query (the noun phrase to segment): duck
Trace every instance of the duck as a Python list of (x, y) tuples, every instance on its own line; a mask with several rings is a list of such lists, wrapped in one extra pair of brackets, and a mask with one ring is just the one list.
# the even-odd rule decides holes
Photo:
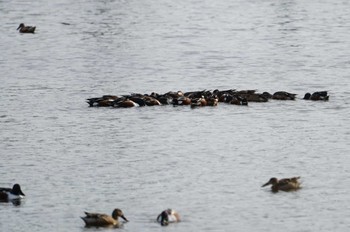
[(279, 100), (295, 100), (295, 98), (297, 94), (295, 94), (283, 91), (280, 91), (276, 92), (272, 95), (272, 99)]
[(180, 215), (175, 210), (171, 209), (166, 209), (159, 214), (157, 218), (157, 222), (159, 222), (162, 226), (166, 226), (170, 224), (169, 223), (179, 222), (180, 220)]
[(190, 105), (191, 103), (191, 99), (188, 97), (183, 96), (176, 98), (172, 99), (172, 102), (173, 106), (184, 105)]
[(202, 96), (203, 97), (191, 99), (191, 108), (206, 106), (207, 106), (207, 100)]
[(19, 184), (14, 184), (12, 188), (0, 188), (0, 201), (2, 202), (6, 202), (14, 200), (19, 200), (25, 197), (25, 194), (23, 193)]
[(268, 100), (269, 99), (262, 94), (254, 93), (252, 94), (247, 94), (243, 95), (244, 97), (245, 98), (246, 98), (248, 102), (267, 102)]
[(271, 99), (273, 95), (268, 92), (266, 92), (266, 91), (262, 93), (262, 97), (263, 96), (268, 99)]
[(329, 100), (329, 96), (327, 91), (317, 91), (312, 94), (308, 93), (305, 94), (303, 99), (305, 100), (322, 101), (327, 101)]
[(87, 228), (88, 227), (120, 227), (122, 223), (118, 221), (119, 216), (120, 217), (126, 222), (128, 222), (128, 220), (124, 215), (124, 214), (121, 209), (115, 208), (117, 209), (114, 209), (111, 216), (106, 214), (85, 212), (86, 216), (81, 218), (85, 223)]
[(122, 98), (118, 99), (114, 101), (112, 106), (115, 107), (123, 108), (127, 108), (139, 106), (137, 103), (127, 98)]
[(231, 95), (233, 96), (227, 99), (231, 101), (228, 103), (235, 105), (243, 105), (248, 106), (248, 102), (246, 98), (242, 97), (239, 95)]
[(144, 96), (143, 99), (146, 105), (149, 106), (157, 106), (162, 105), (156, 98), (149, 96)]
[(98, 107), (108, 107), (112, 106), (114, 101), (118, 99), (119, 99), (119, 97), (114, 95), (103, 95), (102, 97), (98, 97), (90, 98), (86, 99), (86, 101), (89, 105), (91, 107), (97, 106)]
[(270, 178), (270, 179), (268, 182), (261, 186), (262, 187), (264, 187), (268, 185), (272, 185), (271, 188), (272, 192), (278, 192), (279, 190), (284, 191), (294, 191), (299, 189), (300, 187), (300, 182), (298, 181), (300, 178), (300, 176), (296, 177), (294, 177), (281, 179), (279, 180), (275, 177)]
[(211, 98), (210, 96), (207, 100), (207, 105), (210, 106), (217, 106), (218, 104), (218, 98), (213, 96)]
[(34, 32), (36, 28), (35, 26), (25, 26), (24, 23), (22, 23), (18, 26), (17, 31), (18, 29), (20, 33), (34, 33)]

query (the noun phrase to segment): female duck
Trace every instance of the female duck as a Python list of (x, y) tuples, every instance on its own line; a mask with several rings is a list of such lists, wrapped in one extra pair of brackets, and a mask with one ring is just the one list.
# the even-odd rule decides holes
[(17, 31), (18, 29), (20, 33), (34, 33), (34, 32), (36, 28), (34, 25), (34, 27), (32, 26), (25, 26), (22, 22), (17, 29)]
[(85, 223), (87, 227), (93, 226), (96, 227), (117, 227), (121, 226), (121, 224), (118, 220), (119, 217), (123, 218), (126, 222), (128, 222), (123, 213), (121, 209), (116, 208), (112, 213), (112, 216), (106, 215), (108, 214), (93, 213), (85, 212), (86, 216), (85, 217), (81, 217), (82, 219)]
[(299, 177), (286, 178), (279, 180), (277, 178), (273, 177), (268, 182), (261, 186), (264, 187), (268, 185), (272, 185), (270, 189), (274, 192), (278, 192), (279, 190), (284, 191), (294, 191), (300, 188), (300, 182), (297, 180), (301, 178)]
[(167, 226), (169, 223), (178, 222), (180, 221), (180, 217), (178, 213), (174, 210), (170, 209), (167, 209), (165, 210), (159, 214), (157, 218), (157, 222), (158, 222), (163, 226)]

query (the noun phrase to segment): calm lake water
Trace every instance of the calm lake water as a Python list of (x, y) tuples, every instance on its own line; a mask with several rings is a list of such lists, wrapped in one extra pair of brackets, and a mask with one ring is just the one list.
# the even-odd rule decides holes
[[(350, 121), (350, 2), (343, 0), (238, 0), (208, 1), (103, 0), (54, 1), (2, 0), (0, 4), (1, 31), (0, 50), (1, 87), (0, 96), (0, 187), (10, 187), (15, 183), (20, 183), (27, 198), (18, 206), (8, 203), (0, 203), (0, 231), (101, 231), (105, 229), (85, 228), (81, 217), (84, 211), (111, 213), (114, 208), (121, 208), (129, 221), (120, 231), (180, 231), (265, 231), (280, 232), (349, 231), (350, 227)], [(259, 92), (283, 90), (298, 94), (296, 101), (270, 101), (266, 103), (252, 103), (247, 107), (222, 104), (216, 107), (199, 108), (164, 106), (126, 109), (90, 108), (84, 99), (109, 94), (120, 94), (202, 90), (255, 89)], [(273, 194), (260, 186), (271, 177), (288, 177), (301, 175), (303, 188), (298, 192)], [(182, 215), (182, 222), (163, 228), (155, 222), (156, 217), (164, 208), (174, 208)], [(330, 102), (315, 102), (300, 100), (305, 93), (328, 89), (330, 96)], [(22, 23), (38, 26), (35, 34), (21, 34), (15, 29)]]

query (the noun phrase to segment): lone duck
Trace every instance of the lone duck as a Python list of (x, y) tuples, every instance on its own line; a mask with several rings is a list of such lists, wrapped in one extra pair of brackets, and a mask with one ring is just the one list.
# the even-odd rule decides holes
[(319, 91), (317, 92), (312, 93), (314, 94), (307, 93), (305, 94), (303, 99), (305, 100), (322, 101), (327, 101), (329, 100), (329, 96), (327, 92), (328, 91)]
[(286, 178), (279, 180), (273, 176), (268, 182), (261, 186), (264, 187), (268, 185), (272, 185), (271, 188), (272, 192), (278, 192), (279, 190), (284, 191), (294, 191), (300, 188), (300, 184), (297, 180), (301, 178), (299, 177)]
[(157, 218), (157, 222), (159, 222), (162, 226), (166, 226), (170, 223), (178, 222), (180, 221), (180, 217), (178, 213), (174, 210), (170, 209), (166, 209), (159, 214)]
[(2, 202), (6, 202), (14, 200), (18, 200), (24, 198), (25, 196), (25, 194), (23, 193), (19, 184), (14, 184), (12, 188), (0, 188), (0, 201)]
[(123, 218), (127, 223), (128, 221), (121, 210), (117, 208), (112, 212), (112, 216), (106, 215), (108, 214), (93, 213), (85, 212), (86, 216), (85, 217), (81, 217), (84, 222), (85, 222), (87, 228), (92, 226), (95, 227), (118, 227), (122, 224), (118, 221), (118, 217), (119, 217)]
[(24, 23), (21, 23), (17, 29), (17, 31), (18, 29), (20, 33), (34, 33), (34, 32), (36, 28), (34, 25), (34, 27), (32, 26), (25, 26)]

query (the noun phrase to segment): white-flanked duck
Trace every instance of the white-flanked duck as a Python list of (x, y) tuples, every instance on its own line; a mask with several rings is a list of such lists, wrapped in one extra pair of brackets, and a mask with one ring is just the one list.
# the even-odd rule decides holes
[(18, 200), (24, 198), (25, 196), (25, 194), (23, 193), (19, 184), (14, 184), (12, 188), (0, 188), (0, 201), (2, 202), (6, 202), (14, 200)]
[(175, 210), (171, 209), (166, 209), (159, 214), (157, 218), (157, 222), (159, 222), (162, 226), (166, 226), (170, 223), (178, 222), (180, 221), (180, 217), (178, 213)]

